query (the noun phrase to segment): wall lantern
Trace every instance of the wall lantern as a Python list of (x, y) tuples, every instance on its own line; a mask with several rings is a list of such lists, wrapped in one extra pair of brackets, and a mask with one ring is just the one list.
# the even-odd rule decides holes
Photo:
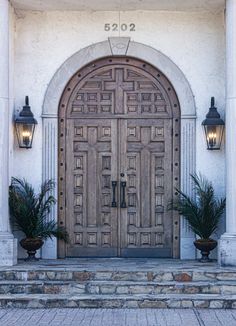
[(218, 150), (220, 149), (225, 125), (224, 121), (220, 118), (220, 114), (218, 113), (217, 108), (213, 105), (215, 105), (215, 101), (214, 97), (211, 97), (211, 107), (209, 108), (209, 112), (207, 113), (206, 118), (202, 123), (205, 133), (207, 144), (207, 149), (210, 150)]
[(15, 118), (15, 125), (18, 142), (20, 148), (26, 148), (28, 149), (32, 147), (32, 143), (34, 134), (35, 126), (37, 122), (34, 118), (34, 116), (29, 105), (29, 99), (27, 95), (25, 98), (25, 106), (24, 104), (22, 111), (18, 114), (20, 115)]

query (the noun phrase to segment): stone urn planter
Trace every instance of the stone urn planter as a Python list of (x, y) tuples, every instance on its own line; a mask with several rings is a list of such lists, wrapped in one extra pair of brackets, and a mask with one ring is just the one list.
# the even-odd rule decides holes
[(202, 257), (199, 261), (204, 262), (210, 262), (209, 255), (210, 251), (214, 249), (217, 245), (217, 242), (210, 237), (216, 232), (220, 220), (225, 210), (226, 198), (217, 198), (212, 183), (200, 174), (193, 174), (191, 177), (193, 184), (193, 188), (194, 196), (190, 196), (178, 189), (176, 189), (178, 197), (170, 202), (169, 209), (176, 211), (185, 218), (193, 232), (200, 238), (193, 242), (196, 248), (201, 251)]
[(38, 238), (25, 238), (20, 241), (20, 245), (23, 246), (21, 247), (27, 251), (28, 257), (24, 260), (29, 261), (35, 261), (39, 260), (35, 257), (35, 255), (38, 249), (40, 249), (44, 243), (44, 242), (42, 239)]
[(212, 239), (199, 239), (195, 241), (194, 240), (194, 244), (197, 249), (201, 251), (201, 254), (202, 256), (200, 260), (202, 262), (209, 262), (212, 260), (208, 258), (210, 257), (209, 256), (210, 252), (211, 251), (216, 248), (218, 242)]

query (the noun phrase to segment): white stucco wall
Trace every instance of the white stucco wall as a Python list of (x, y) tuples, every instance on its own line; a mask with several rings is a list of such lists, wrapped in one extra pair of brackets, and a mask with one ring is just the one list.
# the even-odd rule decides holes
[[(19, 111), (24, 103), (24, 96), (29, 95), (31, 107), (39, 123), (36, 130), (33, 147), (31, 150), (20, 150), (15, 144), (14, 153), (12, 175), (26, 178), (37, 187), (41, 183), (42, 175), (42, 125), (41, 121), (42, 105), (48, 83), (58, 68), (66, 59), (79, 50), (91, 44), (106, 40), (110, 36), (129, 36), (133, 40), (153, 47), (167, 55), (183, 72), (190, 84), (195, 97), (197, 112), (197, 165), (196, 170), (200, 171), (213, 181), (219, 195), (224, 195), (225, 191), (224, 174), (224, 148), (220, 151), (207, 151), (201, 125), (209, 106), (211, 96), (215, 96), (217, 108), (224, 119), (225, 93), (224, 67), (225, 69), (224, 18), (222, 12), (215, 13), (201, 12), (196, 13), (186, 12), (147, 12), (142, 11), (130, 12), (100, 12), (43, 12), (17, 11), (15, 18), (15, 109)], [(120, 23), (136, 23), (136, 32), (104, 32), (104, 23), (118, 23), (120, 18)]]

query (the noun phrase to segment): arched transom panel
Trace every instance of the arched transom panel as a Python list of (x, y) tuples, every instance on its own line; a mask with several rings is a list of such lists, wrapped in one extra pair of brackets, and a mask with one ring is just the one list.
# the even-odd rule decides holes
[(69, 118), (80, 116), (81, 117), (89, 116), (126, 115), (135, 116), (154, 115), (163, 118), (179, 117), (179, 112), (178, 101), (174, 90), (172, 86), (165, 76), (155, 68), (148, 64), (138, 60), (123, 58), (113, 58), (100, 60), (88, 65), (75, 75), (68, 84), (64, 92), (60, 110), (60, 116), (66, 116)]

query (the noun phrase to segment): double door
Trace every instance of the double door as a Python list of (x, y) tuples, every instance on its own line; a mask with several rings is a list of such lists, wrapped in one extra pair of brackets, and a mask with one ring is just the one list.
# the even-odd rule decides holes
[(172, 257), (172, 244), (173, 228), (172, 213), (167, 210), (167, 206), (173, 195), (172, 135), (172, 119), (126, 118), (111, 118), (67, 119), (66, 169), (65, 173), (66, 191), (66, 226), (70, 236), (70, 243), (66, 249), (66, 257), (111, 257), (115, 256), (128, 257)]

